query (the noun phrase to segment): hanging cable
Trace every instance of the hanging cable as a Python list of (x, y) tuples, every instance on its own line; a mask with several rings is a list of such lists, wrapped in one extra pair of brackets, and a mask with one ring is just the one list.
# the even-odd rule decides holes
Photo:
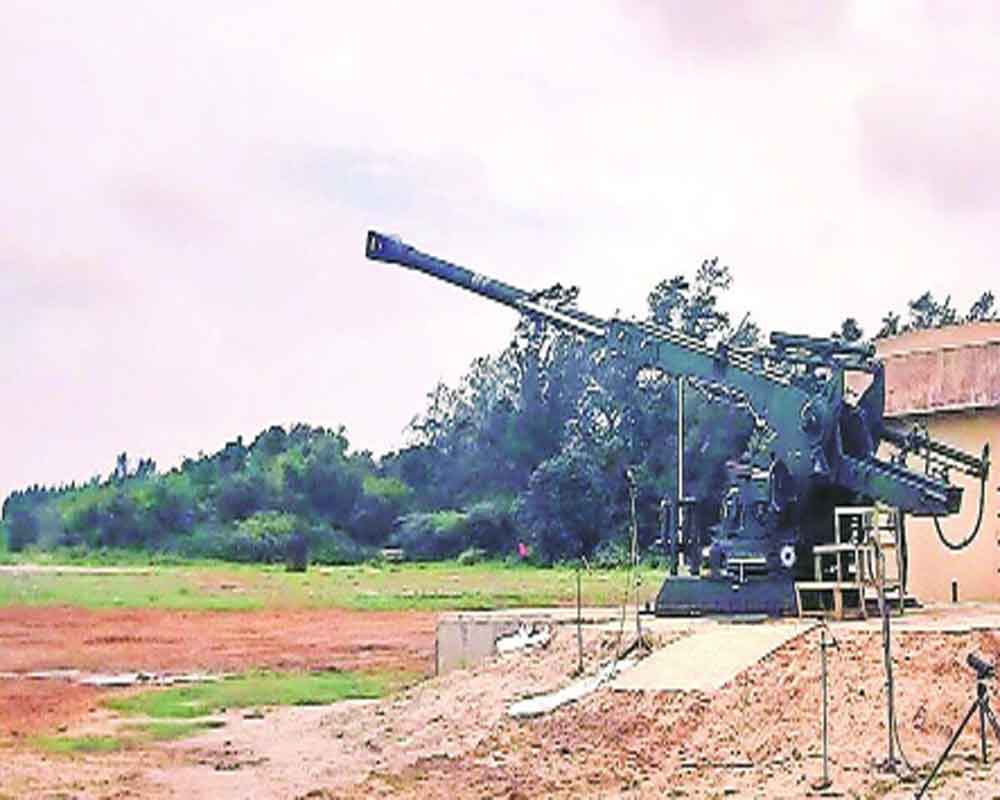
[(942, 544), (948, 549), (952, 551), (959, 551), (970, 545), (977, 535), (980, 529), (984, 514), (987, 474), (984, 470), (980, 477), (980, 493), (976, 523), (971, 532), (966, 538), (957, 543), (949, 541), (942, 530), (938, 517), (936, 515), (932, 516), (936, 532)]

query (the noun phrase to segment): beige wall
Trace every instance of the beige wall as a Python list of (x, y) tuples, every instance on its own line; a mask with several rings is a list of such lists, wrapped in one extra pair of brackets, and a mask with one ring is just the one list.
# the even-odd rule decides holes
[[(966, 412), (937, 413), (923, 419), (932, 438), (971, 453), (979, 453), (984, 443), (989, 440), (993, 464), (988, 481), (983, 523), (976, 540), (966, 549), (956, 554), (948, 550), (939, 542), (932, 520), (913, 517), (906, 518), (910, 558), (908, 592), (923, 602), (951, 601), (951, 581), (958, 580), (959, 600), (987, 600), (1000, 601), (1000, 506), (998, 490), (1000, 483), (1000, 408)], [(940, 520), (941, 526), (949, 540), (957, 541), (968, 535), (975, 521), (979, 497), (979, 482), (953, 471), (952, 481), (965, 487), (960, 513)]]

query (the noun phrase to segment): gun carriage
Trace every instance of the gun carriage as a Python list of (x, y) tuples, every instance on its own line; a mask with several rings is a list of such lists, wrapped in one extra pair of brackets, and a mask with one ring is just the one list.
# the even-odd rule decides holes
[[(709, 394), (746, 407), (767, 443), (749, 462), (732, 465), (718, 523), (703, 530), (694, 529), (691, 515), (672, 514), (665, 536), (673, 555), (682, 554), (692, 576), (667, 577), (656, 599), (657, 615), (709, 612), (787, 614), (796, 612), (794, 582), (810, 577), (813, 547), (833, 541), (834, 508), (879, 502), (917, 516), (946, 516), (959, 511), (963, 490), (949, 479), (954, 469), (985, 482), (989, 466), (988, 447), (977, 457), (932, 440), (920, 430), (905, 432), (891, 429), (884, 420), (885, 374), (873, 346), (832, 339), (773, 332), (769, 347), (740, 349), (724, 343), (714, 346), (659, 324), (615, 318), (605, 319), (577, 309), (546, 305), (543, 292), (526, 291), (422, 252), (394, 238), (370, 230), (366, 246), (366, 257), (420, 271), (630, 356), (636, 364), (680, 377)], [(867, 373), (871, 382), (854, 402), (845, 395), (845, 375), (849, 372)], [(921, 473), (906, 466), (908, 455), (920, 455), (925, 466)], [(895, 454), (886, 460), (877, 453), (884, 442)]]

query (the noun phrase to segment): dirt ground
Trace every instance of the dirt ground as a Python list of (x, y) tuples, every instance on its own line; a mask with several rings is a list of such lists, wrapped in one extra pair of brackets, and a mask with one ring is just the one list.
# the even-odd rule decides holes
[[(887, 753), (882, 645), (877, 624), (838, 628), (839, 649), (829, 651), (831, 789), (824, 796), (810, 787), (822, 774), (819, 722), (820, 697), (818, 632), (801, 635), (715, 692), (622, 693), (604, 689), (536, 720), (513, 720), (504, 713), (510, 701), (566, 685), (577, 663), (574, 630), (559, 626), (546, 649), (505, 656), (423, 682), (386, 700), (313, 708), (267, 709), (262, 720), (228, 712), (225, 726), (188, 740), (118, 753), (67, 757), (46, 755), (19, 743), (0, 753), (0, 797), (145, 798), (314, 798), (755, 797), (912, 797), (918, 783), (878, 768)], [(899, 628), (893, 637), (899, 741), (908, 760), (920, 773), (928, 770), (974, 699), (975, 678), (964, 662), (969, 651), (1000, 660), (1000, 630), (920, 631)], [(1000, 798), (1000, 745), (993, 740), (989, 767), (977, 764), (978, 732), (973, 725), (960, 742), (930, 797)], [(378, 639), (370, 625), (354, 643), (386, 644), (369, 650), (372, 660), (391, 652), (389, 641), (411, 655), (424, 641), (423, 663), (428, 666), (433, 652), (433, 617), (391, 614)], [(291, 618), (283, 629), (263, 636), (260, 655), (274, 654), (277, 639), (314, 641), (295, 657), (305, 665), (330, 666), (343, 644), (343, 665), (349, 664), (352, 646), (333, 625), (327, 645), (310, 639), (305, 614), (299, 635)], [(218, 646), (204, 647), (199, 668), (233, 666), (241, 640), (221, 623)], [(617, 636), (596, 628), (585, 630), (586, 671), (611, 658)], [(100, 713), (74, 719), (70, 733), (112, 731), (114, 720)], [(32, 665), (67, 666), (58, 659)], [(1000, 708), (994, 685), (990, 687), (995, 708)], [(684, 631), (661, 636), (659, 645)]]
[[(0, 674), (65, 669), (101, 672), (138, 671), (186, 671), (231, 672), (257, 667), (287, 670), (332, 668), (370, 671), (388, 669), (424, 674), (432, 672), (436, 615), (423, 613), (377, 613), (340, 610), (280, 612), (177, 612), (153, 610), (90, 611), (76, 608), (6, 608), (0, 611)], [(67, 681), (0, 678), (0, 741), (53, 730), (86, 715), (102, 694), (101, 690)]]

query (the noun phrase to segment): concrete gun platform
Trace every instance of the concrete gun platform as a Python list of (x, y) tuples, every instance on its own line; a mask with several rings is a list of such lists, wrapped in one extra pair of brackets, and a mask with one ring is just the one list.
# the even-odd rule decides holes
[(721, 623), (699, 625), (692, 633), (654, 652), (631, 669), (621, 674), (610, 684), (612, 689), (622, 691), (714, 691), (789, 641), (811, 630), (817, 623), (782, 622), (743, 624)]

